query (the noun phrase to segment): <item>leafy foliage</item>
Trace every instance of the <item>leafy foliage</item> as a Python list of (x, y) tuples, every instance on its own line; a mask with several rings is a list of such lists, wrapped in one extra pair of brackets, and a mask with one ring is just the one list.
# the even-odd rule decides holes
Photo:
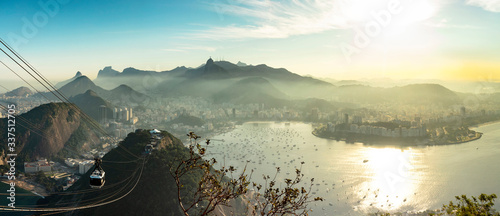
[(48, 178), (42, 171), (37, 172), (37, 173), (30, 175), (27, 174), (27, 177), (33, 178), (34, 181), (43, 186), (49, 191), (51, 192), (55, 192), (62, 191), (62, 186), (58, 185), (58, 181), (52, 178)]
[[(482, 193), (479, 197), (475, 197), (469, 198), (465, 195), (455, 196), (457, 202), (456, 204), (450, 201), (448, 205), (442, 205), (444, 206), (440, 209), (434, 211), (429, 210), (422, 212), (417, 213), (414, 215), (436, 215), (440, 216), (444, 215), (467, 216), (499, 216), (500, 214), (493, 208), (495, 199), (497, 198), (496, 194), (489, 195)], [(390, 216), (392, 213), (383, 212), (379, 212), (372, 215), (379, 216)], [(400, 213), (395, 213), (394, 215), (407, 215)]]
[[(171, 165), (170, 172), (176, 183), (179, 203), (182, 210), (185, 216), (192, 214), (201, 215), (207, 215), (212, 212), (219, 206), (230, 206), (231, 201), (244, 196), (251, 198), (248, 202), (248, 214), (257, 215), (307, 215), (307, 204), (314, 201), (323, 201), (321, 197), (311, 199), (308, 192), (312, 188), (314, 179), (312, 179), (308, 191), (304, 187), (298, 188), (295, 187), (302, 181), (303, 175), (300, 169), (296, 170), (296, 179), (285, 179), (285, 188), (281, 189), (276, 186), (276, 178), (279, 171), (279, 167), (273, 179), (268, 176), (263, 176), (266, 183), (264, 188), (258, 184), (250, 182), (250, 178), (245, 167), (241, 173), (235, 178), (232, 177), (236, 173), (236, 169), (232, 166), (227, 167), (223, 166), (219, 169), (212, 168), (217, 162), (214, 158), (208, 159), (203, 158), (206, 152), (206, 148), (204, 148), (196, 141), (201, 137), (192, 132), (186, 135), (190, 138), (189, 155), (188, 159), (180, 160)], [(183, 190), (184, 184), (181, 178), (185, 175), (194, 172), (201, 172), (202, 176), (191, 200), (186, 200), (181, 196)], [(256, 190), (252, 193), (247, 193), (250, 183)], [(206, 140), (206, 144), (210, 145), (210, 140)]]
[[(276, 177), (281, 168), (277, 167), (277, 171), (273, 179), (268, 176), (262, 176), (266, 182), (263, 195), (260, 192), (263, 186), (253, 183), (253, 187), (257, 189), (258, 192), (256, 196), (253, 212), (251, 213), (258, 215), (307, 215), (309, 209), (307, 209), (307, 204), (314, 201), (323, 201), (323, 198), (319, 197), (312, 199), (310, 199), (308, 191), (311, 191), (314, 181), (313, 177), (307, 190), (303, 187), (300, 188), (296, 187), (302, 180), (304, 176), (301, 172), (301, 168), (296, 170), (296, 175), (295, 179), (285, 179), (285, 188), (281, 189), (276, 187)], [(302, 161), (301, 166), (305, 163)]]
[(456, 204), (451, 201), (448, 205), (443, 205), (442, 211), (446, 211), (447, 214), (451, 214), (459, 216), (467, 216), (471, 215), (480, 216), (492, 216), (496, 215), (496, 216), (500, 215), (500, 214), (493, 209), (494, 201), (497, 197), (496, 194), (489, 195), (482, 193), (478, 198), (472, 196), (472, 199), (468, 198), (466, 195), (456, 196), (457, 203)]

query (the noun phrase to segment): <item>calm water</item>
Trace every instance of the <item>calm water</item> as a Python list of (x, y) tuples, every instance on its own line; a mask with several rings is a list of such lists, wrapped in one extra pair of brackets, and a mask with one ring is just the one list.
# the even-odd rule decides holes
[[(270, 122), (245, 123), (230, 132), (214, 137), (208, 152), (222, 164), (233, 165), (241, 169), (249, 160), (248, 169), (255, 169), (251, 181), (262, 182), (262, 173), (273, 174), (278, 165), (282, 170), (278, 175), (277, 182), (281, 182), (285, 178), (294, 178), (295, 167), (300, 167), (300, 162), (305, 161), (302, 170), (306, 177), (304, 184), (310, 182), (309, 177), (315, 177), (313, 190), (315, 196), (322, 196), (326, 201), (309, 205), (313, 210), (312, 215), (363, 215), (380, 211), (394, 212), (419, 211), (438, 208), (454, 199), (454, 196), (464, 194), (476, 196), (483, 193), (500, 195), (500, 137), (500, 123), (482, 126), (475, 130), (485, 133), (480, 140), (462, 144), (442, 146), (420, 146), (408, 147), (364, 145), (360, 143), (350, 144), (319, 138), (311, 134), (313, 128), (310, 124), (300, 123), (286, 124)], [(497, 200), (495, 207), (499, 210), (500, 204)]]

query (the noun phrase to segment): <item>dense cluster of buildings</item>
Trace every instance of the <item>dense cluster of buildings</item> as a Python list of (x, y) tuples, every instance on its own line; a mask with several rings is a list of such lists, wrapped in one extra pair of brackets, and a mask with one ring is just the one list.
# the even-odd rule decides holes
[(77, 168), (79, 174), (84, 174), (94, 166), (94, 160), (78, 159), (68, 158), (65, 160), (65, 164), (69, 167), (73, 168)]
[(24, 167), (25, 173), (35, 173), (40, 171), (45, 172), (50, 172), (52, 171), (52, 167), (54, 163), (55, 162), (50, 162), (45, 159), (41, 160), (40, 160), (33, 162), (26, 162), (24, 163)]
[(103, 105), (102, 104), (99, 108), (99, 119), (98, 119), (101, 124), (104, 124), (110, 122), (122, 122), (129, 123), (129, 122), (133, 123), (137, 122), (137, 118), (134, 118), (133, 111), (133, 109), (129, 107), (116, 107), (112, 109), (110, 114), (108, 110), (109, 109), (107, 106)]
[(399, 137), (423, 137), (427, 135), (427, 129), (425, 125), (415, 126), (409, 128), (405, 127), (400, 127), (392, 129), (380, 126), (351, 124), (347, 124), (347, 128), (337, 127), (331, 123), (329, 123), (327, 129), (329, 132), (333, 133), (337, 131), (366, 135), (372, 135), (377, 136), (398, 138)]

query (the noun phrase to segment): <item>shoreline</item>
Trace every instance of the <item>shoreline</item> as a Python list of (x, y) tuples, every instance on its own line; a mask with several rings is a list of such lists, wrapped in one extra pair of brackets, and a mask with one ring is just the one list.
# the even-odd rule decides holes
[[(16, 187), (21, 188), (34, 194), (42, 198), (49, 196), (49, 195), (45, 189), (41, 187), (35, 185), (21, 180), (16, 180), (18, 179), (14, 180)], [(10, 184), (11, 180), (1, 180), (1, 182), (6, 184)]]
[(484, 126), (492, 125), (493, 124), (500, 123), (500, 120), (495, 120), (493, 121), (482, 123), (476, 125), (468, 126), (471, 128), (476, 128)]
[[(443, 143), (435, 143), (431, 142), (427, 139), (426, 141), (420, 142), (415, 142), (411, 143), (407, 140), (395, 138), (385, 137), (380, 137), (380, 138), (389, 140), (386, 142), (382, 142), (378, 141), (372, 142), (365, 142), (367, 141), (361, 139), (359, 140), (353, 140), (352, 143), (357, 143), (355, 142), (361, 143), (365, 145), (374, 145), (381, 144), (386, 145), (391, 143), (388, 142), (394, 141), (403, 143), (398, 146), (419, 146), (424, 145), (429, 146), (446, 145), (450, 145), (461, 144), (470, 142), (478, 140), (482, 137), (483, 133), (479, 132), (475, 132), (480, 135), (469, 140), (457, 142)], [(338, 141), (342, 141), (346, 143), (350, 143), (350, 139), (349, 141), (345, 138), (337, 139), (333, 137), (329, 137), (318, 135), (314, 129), (311, 133), (316, 137), (326, 139)], [(497, 122), (500, 123), (500, 121)]]

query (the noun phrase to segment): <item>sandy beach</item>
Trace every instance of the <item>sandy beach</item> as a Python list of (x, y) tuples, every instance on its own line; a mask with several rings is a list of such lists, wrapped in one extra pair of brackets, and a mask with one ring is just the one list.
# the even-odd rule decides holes
[[(43, 187), (32, 184), (29, 183), (21, 180), (14, 180), (16, 187), (18, 187), (39, 195), (46, 197), (49, 196), (48, 192)], [(10, 184), (11, 182), (12, 181), (6, 180), (2, 180), (3, 183)]]

